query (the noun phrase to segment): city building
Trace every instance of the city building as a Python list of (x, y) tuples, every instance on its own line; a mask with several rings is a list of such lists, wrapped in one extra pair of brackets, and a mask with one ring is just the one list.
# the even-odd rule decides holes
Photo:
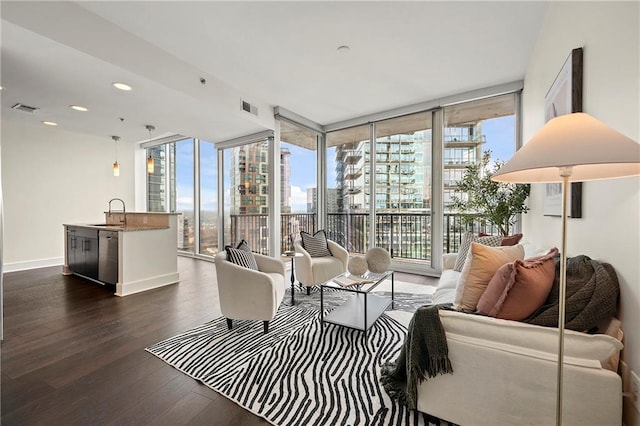
[[(339, 211), (339, 207), (340, 190), (336, 188), (327, 188), (325, 193), (326, 197), (327, 211), (330, 212), (334, 212)], [(307, 188), (307, 213), (317, 213), (317, 188)]]
[(148, 148), (146, 151), (147, 157), (152, 157), (154, 166), (152, 173), (148, 173), (147, 187), (148, 201), (147, 209), (151, 212), (166, 212), (170, 211), (168, 204), (171, 200), (175, 200), (175, 185), (171, 185), (167, 180), (170, 176), (175, 183), (175, 173), (169, 173), (168, 169), (171, 165), (175, 166), (175, 145), (171, 144), (167, 144)]

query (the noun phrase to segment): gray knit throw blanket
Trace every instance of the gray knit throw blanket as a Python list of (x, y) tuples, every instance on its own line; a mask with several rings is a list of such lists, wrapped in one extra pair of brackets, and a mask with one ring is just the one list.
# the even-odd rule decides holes
[(454, 373), (448, 355), (448, 348), (445, 333), (439, 315), (439, 309), (451, 309), (451, 304), (445, 305), (428, 305), (418, 308), (410, 322), (404, 344), (398, 357), (395, 362), (389, 361), (381, 367), (381, 376), (380, 381), (389, 396), (411, 409), (417, 409), (417, 385), (428, 377), (433, 377), (438, 374)]
[[(619, 289), (619, 283), (615, 270), (610, 264), (598, 262), (584, 255), (580, 255), (567, 260), (565, 325), (567, 329), (583, 332), (598, 332), (597, 328), (599, 323), (604, 320), (610, 320), (617, 312)], [(556, 274), (552, 288), (545, 304), (524, 321), (531, 324), (552, 327), (558, 327), (559, 303), (559, 287), (560, 265), (559, 260), (556, 264)]]

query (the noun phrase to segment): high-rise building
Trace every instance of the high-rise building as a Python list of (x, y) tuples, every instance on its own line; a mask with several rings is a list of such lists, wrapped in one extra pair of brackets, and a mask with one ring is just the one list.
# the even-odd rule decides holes
[(464, 198), (465, 194), (457, 193), (458, 187), (457, 183), (462, 180), (465, 170), (468, 165), (476, 164), (482, 158), (482, 146), (485, 142), (485, 137), (482, 133), (482, 121), (457, 125), (453, 127), (446, 127), (444, 135), (443, 168), (443, 201), (446, 210), (451, 206), (454, 197), (460, 197)]
[[(268, 197), (269, 191), (268, 172), (269, 168), (268, 161), (268, 143), (252, 144), (230, 149), (230, 162), (232, 171), (230, 176), (231, 194), (231, 215), (254, 214), (268, 215)], [(283, 147), (280, 154), (281, 177), (280, 181), (281, 209), (282, 213), (291, 213), (290, 200), (291, 193), (290, 182), (290, 151)]]
[(230, 149), (230, 181), (231, 189), (230, 193), (231, 203), (231, 214), (268, 214), (267, 196), (268, 196), (268, 168), (267, 155), (268, 147), (266, 143), (261, 144), (253, 144)]
[(175, 205), (173, 211), (168, 204), (170, 200), (175, 200), (175, 185), (171, 185), (167, 180), (167, 175), (171, 176), (171, 179), (175, 180), (175, 173), (168, 173), (170, 167), (175, 166), (175, 144), (166, 144), (147, 148), (147, 156), (151, 156), (154, 161), (154, 169), (153, 173), (148, 173), (147, 187), (148, 195), (148, 205), (147, 207), (149, 212), (164, 212), (175, 211)]
[[(376, 186), (375, 201), (376, 211), (399, 210), (431, 209), (431, 163), (430, 159), (431, 137), (430, 130), (405, 134), (398, 134), (376, 138), (375, 147), (375, 173), (371, 173), (369, 159), (371, 145), (369, 141), (355, 142), (336, 146), (336, 184), (341, 202), (336, 203), (336, 210), (328, 211), (368, 211), (370, 203), (369, 184), (372, 175), (374, 177)], [(481, 133), (481, 122), (473, 122), (445, 128), (444, 143), (444, 172), (443, 177), (445, 206), (450, 205), (457, 188), (457, 182), (461, 180), (466, 166), (477, 163), (481, 156), (481, 146), (484, 142), (484, 137)]]
[(291, 154), (288, 148), (281, 148), (280, 153), (281, 183), (280, 187), (281, 195), (280, 199), (281, 201), (281, 213), (291, 213), (291, 207), (290, 202), (291, 196), (290, 177), (291, 173), (290, 160)]
[[(326, 188), (326, 196), (327, 212), (334, 212), (338, 211), (338, 202), (340, 193), (339, 189), (335, 188)], [(307, 188), (307, 213), (317, 213), (317, 188)]]
[[(352, 252), (365, 252), (370, 245), (365, 222), (360, 222), (362, 215), (367, 215), (372, 202), (377, 213), (375, 225), (380, 235), (374, 244), (391, 248), (392, 255), (407, 258), (425, 259), (429, 257), (429, 248), (421, 243), (430, 228), (428, 217), (432, 209), (431, 196), (432, 190), (431, 129), (379, 136), (373, 144), (366, 140), (336, 146), (336, 186), (340, 196), (334, 210), (329, 210), (330, 228), (334, 229), (332, 236)], [(444, 197), (445, 209), (451, 205), (455, 191), (467, 165), (477, 162), (481, 154), (481, 144), (485, 141), (480, 131), (480, 122), (473, 122), (445, 128), (444, 137)], [(371, 168), (370, 160), (372, 146), (375, 154), (375, 171)], [(375, 182), (375, 194), (370, 195), (371, 179)]]

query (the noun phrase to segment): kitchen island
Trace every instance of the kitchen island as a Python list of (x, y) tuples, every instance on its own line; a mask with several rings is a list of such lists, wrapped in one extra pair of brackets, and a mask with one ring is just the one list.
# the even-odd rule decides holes
[(97, 224), (64, 224), (65, 238), (65, 261), (63, 267), (63, 275), (75, 274), (101, 284), (115, 286), (115, 295), (124, 296), (179, 282), (179, 274), (177, 270), (177, 214), (138, 212), (105, 212), (105, 222)]

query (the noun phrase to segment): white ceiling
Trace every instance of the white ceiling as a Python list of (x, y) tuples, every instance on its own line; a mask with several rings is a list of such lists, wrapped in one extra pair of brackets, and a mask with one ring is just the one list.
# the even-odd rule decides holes
[[(61, 129), (101, 136), (119, 135), (126, 141), (148, 140), (147, 123), (156, 127), (153, 137), (174, 132), (216, 142), (272, 127), (272, 107), (281, 106), (322, 125), (468, 91), (523, 79), (546, 7), (546, 2), (430, 2), (200, 2), (93, 2), (2, 2), (1, 74), (2, 120), (57, 121)], [(241, 98), (259, 107), (258, 118), (240, 110)], [(110, 86), (113, 81), (127, 81), (135, 90), (121, 93)], [(33, 114), (9, 108), (17, 102), (40, 108)], [(91, 110), (84, 113), (68, 109), (70, 104), (82, 104)], [(341, 44), (351, 46), (347, 54), (336, 51)]]

